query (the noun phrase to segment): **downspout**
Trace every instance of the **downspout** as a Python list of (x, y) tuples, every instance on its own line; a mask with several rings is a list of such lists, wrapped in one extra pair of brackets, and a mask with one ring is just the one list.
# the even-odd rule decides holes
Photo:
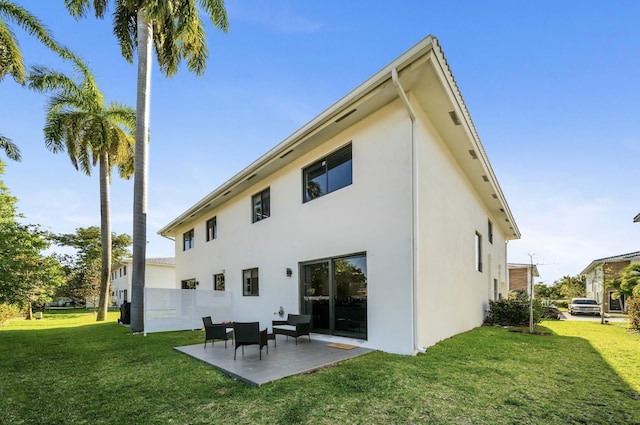
[(422, 353), (426, 352), (426, 349), (418, 345), (418, 320), (417, 303), (418, 281), (418, 216), (418, 203), (417, 199), (418, 183), (417, 150), (414, 129), (416, 116), (403, 88), (399, 80), (397, 69), (393, 68), (391, 71), (391, 78), (400, 99), (404, 105), (411, 123), (410, 134), (411, 152), (410, 150), (411, 162), (411, 250), (411, 265), (410, 276), (412, 288), (411, 293), (412, 335), (412, 344), (414, 352)]

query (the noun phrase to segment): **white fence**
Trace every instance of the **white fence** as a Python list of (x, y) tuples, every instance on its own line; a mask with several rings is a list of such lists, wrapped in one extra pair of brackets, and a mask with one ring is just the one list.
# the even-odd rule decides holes
[(232, 321), (231, 291), (225, 291), (152, 288), (144, 288), (144, 333), (199, 329), (203, 327), (202, 317), (211, 316), (215, 322)]

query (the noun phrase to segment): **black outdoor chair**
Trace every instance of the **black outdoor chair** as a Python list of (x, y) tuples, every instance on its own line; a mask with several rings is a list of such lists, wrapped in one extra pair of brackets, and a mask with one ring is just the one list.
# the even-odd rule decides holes
[(234, 360), (236, 360), (237, 347), (242, 347), (242, 352), (244, 356), (244, 346), (249, 345), (259, 345), (259, 357), (261, 361), (261, 353), (262, 347), (266, 346), (268, 355), (268, 347), (267, 340), (268, 342), (267, 328), (261, 331), (259, 328), (259, 322), (234, 322), (233, 325), (235, 340)]
[(211, 316), (207, 316), (202, 318), (204, 326), (205, 332), (205, 350), (207, 341), (212, 341), (212, 346), (216, 339), (225, 341), (225, 350), (227, 347), (227, 339), (233, 339), (233, 330), (225, 324), (213, 324)]

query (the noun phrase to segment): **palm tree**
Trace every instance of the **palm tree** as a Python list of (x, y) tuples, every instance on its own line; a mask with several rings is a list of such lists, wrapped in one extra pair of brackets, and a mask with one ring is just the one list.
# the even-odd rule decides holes
[(109, 184), (113, 166), (118, 166), (121, 178), (129, 178), (133, 173), (133, 151), (136, 115), (133, 109), (124, 105), (112, 103), (106, 108), (102, 94), (98, 89), (92, 74), (80, 61), (75, 61), (75, 68), (82, 77), (82, 81), (77, 82), (63, 74), (43, 67), (34, 67), (28, 78), (29, 87), (44, 92), (54, 92), (48, 104), (44, 133), (46, 146), (54, 153), (66, 151), (74, 167), (90, 176), (92, 167), (99, 163), (101, 232), (102, 260), (97, 321), (106, 321), (108, 305), (108, 294), (111, 269), (111, 240)]
[[(133, 229), (132, 282), (131, 313), (131, 333), (138, 333), (144, 330), (143, 303), (145, 276), (148, 155), (147, 150), (147, 140), (149, 129), (149, 100), (151, 77), (150, 49), (154, 46), (161, 71), (168, 77), (177, 74), (179, 63), (185, 58), (189, 70), (200, 76), (204, 71), (208, 54), (204, 26), (195, 0), (112, 0), (115, 4), (114, 21), (114, 33), (120, 45), (123, 57), (133, 63), (134, 50), (138, 53), (137, 108), (135, 154)], [(72, 15), (77, 19), (84, 16), (93, 7), (96, 18), (104, 18), (110, 0), (65, 0), (65, 4)], [(223, 0), (198, 0), (199, 7), (204, 10), (216, 28), (225, 32), (229, 29)]]
[[(68, 57), (70, 53), (56, 43), (42, 23), (35, 17), (26, 10), (10, 1), (0, 0), (0, 81), (2, 81), (6, 75), (12, 76), (15, 81), (20, 84), (24, 84), (25, 78), (25, 69), (22, 55), (13, 32), (7, 23), (12, 22), (23, 29), (31, 35), (34, 36), (49, 48), (57, 52), (64, 57)], [(21, 161), (21, 156), (18, 147), (9, 139), (0, 134), (0, 149), (4, 151), (9, 159), (16, 161)]]

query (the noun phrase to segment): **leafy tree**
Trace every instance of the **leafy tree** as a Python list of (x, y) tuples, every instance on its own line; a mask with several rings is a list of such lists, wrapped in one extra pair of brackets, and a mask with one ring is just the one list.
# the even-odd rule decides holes
[[(13, 23), (41, 41), (43, 44), (64, 57), (72, 55), (64, 48), (57, 44), (41, 21), (31, 14), (25, 9), (11, 1), (0, 0), (0, 82), (9, 74), (18, 84), (25, 84), (25, 68), (22, 54), (9, 23)], [(9, 139), (0, 134), (0, 149), (4, 150), (8, 158), (19, 162), (21, 158), (20, 152), (16, 145)]]
[(558, 281), (555, 282), (555, 284), (560, 286), (560, 295), (566, 298), (584, 297), (586, 294), (586, 281), (584, 276), (576, 276), (572, 277), (567, 275)]
[(557, 282), (553, 285), (549, 286), (543, 283), (539, 283), (535, 284), (535, 292), (536, 298), (544, 299), (549, 300), (557, 300), (562, 298), (561, 291), (561, 284)]
[[(55, 235), (52, 236), (57, 245), (70, 247), (75, 250), (75, 254), (65, 256), (61, 259), (67, 273), (67, 280), (58, 295), (69, 297), (76, 301), (83, 300), (94, 300), (102, 297), (101, 273), (102, 267), (102, 233), (100, 228), (96, 226), (86, 228), (78, 228), (75, 233)], [(110, 238), (113, 261), (117, 262), (130, 255), (128, 248), (131, 244), (132, 240), (128, 234), (118, 234), (113, 233)], [(107, 286), (107, 297), (109, 293), (109, 286)]]
[(90, 176), (92, 167), (99, 162), (100, 209), (102, 237), (101, 246), (106, 248), (102, 250), (101, 281), (97, 321), (105, 321), (107, 316), (109, 281), (112, 261), (111, 244), (110, 203), (109, 187), (112, 167), (118, 166), (121, 178), (129, 178), (133, 172), (133, 152), (135, 125), (135, 112), (132, 108), (116, 103), (105, 106), (104, 98), (97, 86), (93, 74), (77, 59), (74, 66), (83, 79), (78, 82), (63, 74), (43, 67), (34, 67), (28, 78), (30, 88), (45, 92), (53, 92), (48, 107), (44, 132), (46, 146), (54, 153), (66, 151), (74, 167)]
[(615, 289), (612, 296), (615, 299), (619, 299), (623, 297), (624, 304), (622, 305), (624, 311), (626, 308), (626, 300), (633, 298), (640, 298), (640, 264), (631, 264), (622, 270), (618, 276), (609, 283), (609, 286)]
[[(50, 301), (56, 287), (62, 283), (63, 277), (61, 266), (54, 256), (45, 256), (42, 252), (50, 247), (50, 243), (45, 234), (39, 230), (37, 226), (21, 224), (16, 219), (22, 217), (16, 213), (15, 204), (18, 200), (10, 194), (4, 183), (0, 179), (0, 303), (14, 304), (20, 307), (29, 306), (33, 303), (41, 304)], [(0, 177), (3, 173), (4, 165), (0, 160)], [(28, 313), (31, 314), (31, 308), (27, 308)]]
[[(114, 33), (120, 46), (123, 57), (132, 64), (136, 49), (138, 58), (137, 111), (135, 153), (133, 254), (132, 265), (131, 333), (144, 331), (143, 314), (143, 294), (145, 278), (147, 186), (148, 162), (147, 146), (149, 127), (149, 111), (151, 75), (151, 47), (155, 47), (156, 55), (161, 71), (167, 76), (174, 76), (182, 59), (186, 60), (188, 69), (198, 75), (203, 74), (208, 54), (204, 25), (200, 17), (199, 8), (204, 10), (216, 28), (225, 32), (229, 29), (223, 0), (198, 0), (199, 9), (195, 0), (113, 0), (115, 11), (113, 15)], [(92, 7), (97, 18), (104, 18), (110, 0), (64, 0), (67, 8), (76, 19), (84, 17)]]

